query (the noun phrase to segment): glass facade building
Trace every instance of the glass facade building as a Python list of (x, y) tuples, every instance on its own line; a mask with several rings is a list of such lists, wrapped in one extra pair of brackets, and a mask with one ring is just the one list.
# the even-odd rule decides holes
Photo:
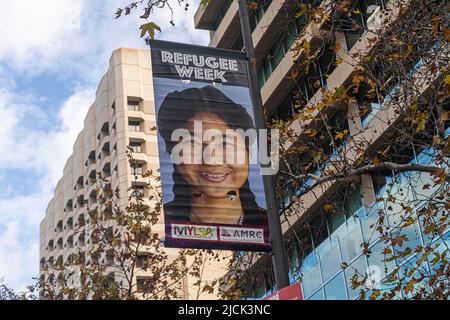
[[(437, 251), (441, 253), (450, 246), (450, 228), (444, 231), (441, 237), (435, 237), (431, 238), (423, 233), (423, 226), (420, 219), (400, 231), (408, 240), (403, 244), (402, 248), (386, 244), (375, 229), (381, 210), (384, 214), (384, 225), (389, 226), (393, 229), (401, 222), (401, 216), (394, 206), (401, 206), (387, 200), (391, 194), (400, 195), (405, 203), (410, 201), (418, 204), (413, 210), (412, 216), (421, 209), (427, 199), (433, 196), (438, 190), (438, 186), (423, 189), (426, 184), (433, 185), (430, 174), (414, 172), (413, 173), (391, 174), (385, 176), (381, 185), (374, 186), (377, 191), (377, 198), (385, 200), (376, 203), (367, 210), (361, 204), (359, 190), (355, 191), (348, 199), (344, 205), (346, 209), (344, 215), (332, 217), (320, 213), (311, 221), (311, 225), (320, 225), (319, 221), (326, 222), (320, 227), (322, 232), (305, 234), (310, 239), (304, 242), (309, 244), (302, 248), (310, 248), (309, 253), (299, 253), (298, 249), (288, 250), (290, 262), (289, 276), (291, 284), (300, 281), (304, 300), (349, 300), (358, 299), (360, 294), (360, 288), (352, 289), (352, 278), (357, 271), (360, 281), (364, 273), (368, 275), (367, 287), (371, 286), (382, 291), (388, 289), (396, 283), (386, 284), (386, 277), (398, 267), (401, 275), (405, 269), (411, 268), (418, 258), (413, 252), (405, 257), (386, 262), (383, 249), (388, 248), (394, 252), (406, 247), (415, 248), (419, 245), (437, 247)], [(435, 163), (438, 151), (428, 148), (415, 155), (410, 163), (431, 164)], [(274, 292), (274, 284), (261, 277), (261, 283), (255, 287), (259, 288), (248, 299), (262, 299)], [(422, 267), (429, 272), (433, 270), (425, 259)], [(368, 244), (368, 253), (363, 251), (362, 246), (363, 242)], [(412, 293), (408, 296), (398, 295), (398, 299), (411, 297)], [(415, 182), (415, 188), (411, 189), (411, 181)], [(449, 136), (450, 127), (444, 135)], [(400, 190), (405, 192), (402, 196)]]

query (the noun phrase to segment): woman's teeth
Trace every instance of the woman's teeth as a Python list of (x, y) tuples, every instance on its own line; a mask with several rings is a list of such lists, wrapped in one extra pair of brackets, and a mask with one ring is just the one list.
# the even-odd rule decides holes
[(227, 173), (218, 174), (202, 173), (201, 174), (202, 176), (208, 180), (213, 181), (220, 181), (224, 180), (227, 175)]
[(213, 178), (221, 178), (225, 177), (226, 174), (216, 174), (202, 173), (202, 175)]

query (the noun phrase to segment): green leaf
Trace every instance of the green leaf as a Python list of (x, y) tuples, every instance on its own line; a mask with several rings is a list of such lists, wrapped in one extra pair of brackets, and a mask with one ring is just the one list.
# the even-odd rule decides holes
[(155, 34), (155, 30), (159, 30), (157, 31), (161, 32), (161, 30), (159, 26), (153, 22), (149, 22), (149, 23), (141, 25), (140, 27), (141, 33), (141, 38), (143, 37), (148, 33), (151, 39), (154, 39)]
[(211, 0), (201, 0), (200, 4), (205, 7), (206, 7), (206, 6), (211, 4)]

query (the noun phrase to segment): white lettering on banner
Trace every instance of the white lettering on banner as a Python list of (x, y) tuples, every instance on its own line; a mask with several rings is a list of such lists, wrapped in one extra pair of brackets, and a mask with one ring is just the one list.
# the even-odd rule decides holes
[(232, 227), (228, 227), (220, 226), (220, 240), (223, 241), (241, 242), (248, 243), (264, 243), (264, 233), (263, 229), (254, 228)]
[(190, 225), (178, 224), (171, 224), (171, 228), (172, 238), (183, 239), (207, 240), (218, 241), (217, 231), (217, 227), (213, 226)]
[(185, 54), (177, 52), (161, 51), (161, 61), (165, 63), (169, 63), (174, 65), (177, 72), (181, 78), (195, 78), (195, 79), (212, 81), (219, 80), (222, 82), (227, 82), (226, 78), (224, 77), (227, 71), (238, 71), (238, 65), (237, 60), (203, 56), (190, 54)]

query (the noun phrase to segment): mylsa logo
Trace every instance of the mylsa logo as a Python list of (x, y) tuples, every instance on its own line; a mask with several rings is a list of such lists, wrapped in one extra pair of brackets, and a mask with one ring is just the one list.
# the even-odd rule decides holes
[(172, 224), (172, 238), (186, 239), (209, 240), (218, 240), (217, 233), (217, 227), (213, 226), (188, 225), (177, 224)]

